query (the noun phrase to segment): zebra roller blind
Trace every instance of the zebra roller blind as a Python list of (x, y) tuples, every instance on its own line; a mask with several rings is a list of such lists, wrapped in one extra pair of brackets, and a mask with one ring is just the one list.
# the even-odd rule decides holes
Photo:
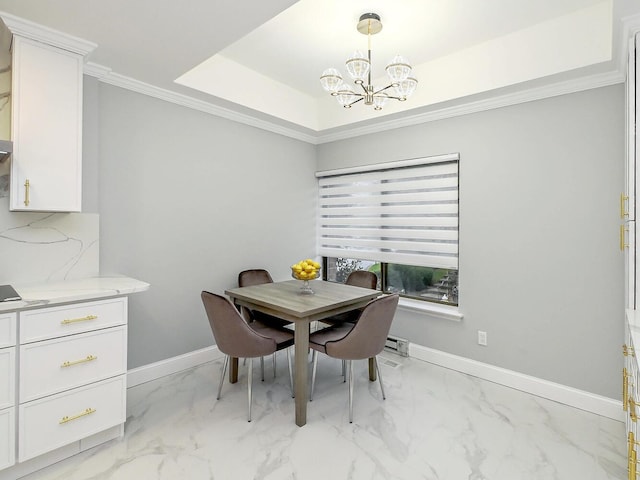
[(318, 172), (319, 192), (318, 238), (319, 252), (322, 256), (364, 259), (392, 263), (452, 269), (458, 269), (458, 154), (445, 155), (363, 167), (322, 172)]

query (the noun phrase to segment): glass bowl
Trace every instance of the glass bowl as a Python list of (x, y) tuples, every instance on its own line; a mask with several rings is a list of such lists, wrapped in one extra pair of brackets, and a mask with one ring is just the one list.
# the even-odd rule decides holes
[(321, 270), (317, 268), (315, 276), (303, 278), (298, 278), (297, 273), (292, 271), (292, 277), (295, 279), (303, 282), (301, 289), (301, 293), (309, 295), (315, 294), (314, 293), (309, 284), (309, 280), (314, 280), (320, 277)]

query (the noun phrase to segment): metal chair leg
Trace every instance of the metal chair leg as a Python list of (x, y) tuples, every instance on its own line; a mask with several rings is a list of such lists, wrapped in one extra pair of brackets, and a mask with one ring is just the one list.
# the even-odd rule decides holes
[(227, 355), (226, 354), (222, 365), (220, 379), (217, 396), (216, 399), (219, 400), (221, 395), (221, 392), (225, 375), (227, 366), (229, 361), (229, 356)]
[(317, 351), (313, 349), (312, 358), (312, 371), (311, 388), (310, 392), (309, 401), (313, 401), (313, 397), (315, 382), (316, 377), (317, 361)]
[(349, 391), (349, 422), (352, 423), (353, 421), (353, 389), (354, 385), (353, 374), (353, 360), (347, 360), (348, 367), (349, 373), (348, 372), (349, 378), (349, 385), (348, 383)]
[(265, 382), (264, 381), (265, 379), (264, 370), (264, 357), (260, 357), (261, 371), (261, 381)]
[(289, 370), (290, 383), (291, 391), (292, 398), (295, 398), (295, 393), (293, 379), (292, 359), (291, 358), (291, 348), (286, 349), (287, 353), (287, 357)]
[(253, 374), (252, 363), (252, 358), (249, 358), (248, 373), (248, 422), (251, 422), (251, 418), (252, 398), (252, 378)]
[(274, 352), (273, 355), (273, 377), (275, 380), (276, 376), (276, 353), (278, 352)]
[(375, 367), (380, 385), (381, 390), (382, 394), (383, 400), (386, 399), (383, 383), (383, 382), (377, 360), (377, 356), (373, 356), (374, 360)]
[(346, 364), (345, 360), (342, 360), (342, 370), (343, 382), (346, 382)]

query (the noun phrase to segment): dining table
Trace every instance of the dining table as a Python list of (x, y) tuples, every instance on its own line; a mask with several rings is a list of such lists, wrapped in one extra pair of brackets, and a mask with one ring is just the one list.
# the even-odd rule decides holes
[[(311, 323), (329, 317), (364, 307), (367, 303), (381, 295), (381, 291), (321, 280), (310, 281), (308, 285), (314, 293), (308, 293), (303, 287), (303, 282), (296, 279), (277, 282), (229, 289), (224, 293), (237, 305), (268, 314), (294, 323), (294, 369), (295, 423), (299, 426), (304, 426), (307, 420), (309, 332)], [(238, 359), (232, 359), (230, 371), (230, 382), (237, 382)], [(370, 379), (375, 380), (375, 371), (370, 361)]]

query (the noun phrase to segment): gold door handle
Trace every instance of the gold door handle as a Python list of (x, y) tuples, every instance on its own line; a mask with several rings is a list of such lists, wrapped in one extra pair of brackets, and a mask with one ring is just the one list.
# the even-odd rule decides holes
[(628, 232), (628, 229), (625, 229), (624, 225), (620, 225), (620, 233), (619, 231), (620, 239), (620, 251), (624, 251), (625, 248), (630, 247), (628, 246), (630, 245), (625, 243), (625, 232)]
[(30, 184), (29, 179), (26, 179), (24, 186), (25, 188), (25, 197), (24, 204), (25, 206), (29, 206), (30, 200), (30, 195), (29, 197), (30, 191)]
[(93, 355), (88, 355), (86, 358), (78, 360), (72, 361), (65, 361), (65, 362), (61, 364), (61, 368), (64, 368), (72, 366), (97, 360), (98, 357)]
[(96, 409), (91, 408), (87, 408), (87, 409), (80, 413), (76, 415), (72, 416), (64, 416), (59, 422), (60, 425), (65, 424), (74, 420), (78, 419), (96, 412)]
[(70, 319), (66, 319), (62, 321), (61, 322), (62, 325), (66, 325), (74, 323), (93, 320), (98, 318), (98, 316), (96, 315), (86, 315), (88, 316), (78, 318)]
[(625, 203), (630, 198), (623, 193), (621, 193), (620, 196), (620, 215), (621, 219), (624, 219), (625, 217), (629, 217), (629, 213), (625, 211)]

